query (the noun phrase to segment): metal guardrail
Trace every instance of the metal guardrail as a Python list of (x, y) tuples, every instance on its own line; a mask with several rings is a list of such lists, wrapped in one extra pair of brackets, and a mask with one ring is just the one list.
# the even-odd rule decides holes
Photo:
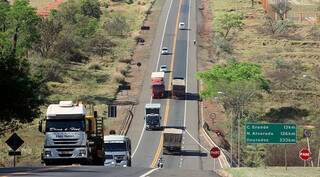
[(131, 105), (130, 108), (129, 108), (126, 116), (122, 123), (121, 127), (119, 132), (120, 132), (121, 135), (126, 135), (131, 124), (133, 117), (133, 113), (134, 105)]

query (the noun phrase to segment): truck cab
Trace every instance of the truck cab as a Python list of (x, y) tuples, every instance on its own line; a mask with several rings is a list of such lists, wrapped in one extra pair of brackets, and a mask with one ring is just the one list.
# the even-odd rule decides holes
[(161, 104), (157, 103), (150, 103), (145, 105), (145, 117), (144, 117), (146, 124), (146, 130), (148, 130), (159, 129), (161, 126), (161, 118), (160, 114)]
[(131, 167), (131, 142), (129, 138), (123, 135), (108, 135), (104, 136), (104, 151), (105, 157), (104, 166), (111, 167)]
[[(75, 163), (80, 164), (98, 164), (103, 162), (102, 145), (103, 141), (102, 136), (103, 136), (102, 119), (97, 118), (97, 114), (93, 112), (94, 116), (89, 114), (83, 104), (75, 104), (71, 101), (60, 101), (59, 104), (50, 104), (47, 110), (45, 121), (45, 139), (44, 146), (41, 158), (46, 165), (69, 164)], [(39, 125), (39, 129), (42, 133), (42, 121)]]

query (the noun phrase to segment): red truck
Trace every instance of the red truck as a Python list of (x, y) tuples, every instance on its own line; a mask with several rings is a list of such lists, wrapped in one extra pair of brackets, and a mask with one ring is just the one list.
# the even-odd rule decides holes
[(152, 86), (152, 90), (153, 98), (159, 98), (164, 97), (165, 89), (164, 74), (166, 73), (162, 72), (152, 72), (151, 77)]

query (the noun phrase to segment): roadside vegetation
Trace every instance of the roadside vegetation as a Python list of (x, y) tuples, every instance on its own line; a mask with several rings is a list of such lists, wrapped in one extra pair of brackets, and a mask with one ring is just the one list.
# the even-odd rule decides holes
[[(320, 57), (319, 24), (298, 23), (285, 18), (284, 13), (296, 8), (291, 4), (284, 5), (280, 2), (271, 6), (278, 19), (265, 13), (259, 1), (241, 1), (227, 0), (223, 1), (209, 0), (212, 17), (212, 30), (210, 44), (213, 54), (208, 56), (206, 62), (211, 62), (212, 67), (205, 71), (198, 73), (198, 78), (203, 81), (204, 87), (202, 94), (204, 98), (221, 103), (224, 108), (229, 124), (214, 125), (211, 129), (219, 128), (224, 130), (225, 137), (232, 146), (234, 160), (236, 165), (238, 142), (240, 137), (240, 166), (256, 167), (265, 165), (270, 166), (284, 166), (284, 145), (250, 145), (244, 143), (244, 126), (246, 122), (275, 123), (296, 123), (298, 127), (297, 145), (287, 145), (288, 161), (288, 166), (302, 166), (303, 162), (298, 158), (298, 153), (301, 148), (307, 146), (306, 138), (303, 137), (303, 129), (309, 129), (312, 133), (310, 140), (314, 163), (316, 164), (320, 144), (319, 137), (320, 133), (319, 114), (320, 80), (320, 68), (319, 61)], [(224, 148), (231, 151), (227, 143)], [(238, 137), (238, 129), (242, 133)], [(273, 154), (282, 154), (277, 157)], [(306, 165), (311, 165), (309, 161)]]
[(230, 168), (222, 171), (226, 171), (229, 172), (232, 176), (233, 177), (251, 177), (255, 176), (264, 177), (271, 177), (269, 176), (276, 177), (289, 177), (287, 176), (294, 177), (319, 177), (320, 171), (320, 169), (315, 167), (314, 168), (308, 167), (307, 168), (301, 167), (289, 167), (287, 170), (283, 167), (271, 167), (267, 168)]
[[(48, 104), (56, 103), (60, 100), (72, 100), (95, 104), (101, 117), (106, 115), (106, 103), (114, 99), (118, 90), (118, 84), (123, 82), (130, 68), (129, 64), (136, 44), (135, 38), (138, 33), (152, 0), (127, 1), (69, 0), (61, 4), (57, 10), (51, 10), (49, 17), (37, 17), (36, 9), (31, 6), (27, 0), (16, 0), (10, 4), (4, 0), (0, 0), (0, 52), (1, 56), (0, 67), (5, 69), (0, 69), (1, 83), (0, 124), (0, 136), (1, 142), (5, 142), (11, 132), (19, 129), (18, 133), (25, 141), (22, 150), (22, 155), (18, 160), (23, 164), (39, 164), (41, 150), (43, 142), (43, 135), (37, 131), (37, 118), (44, 117), (45, 109)], [(7, 154), (9, 149), (5, 144), (0, 143), (0, 166), (8, 166), (11, 162)]]

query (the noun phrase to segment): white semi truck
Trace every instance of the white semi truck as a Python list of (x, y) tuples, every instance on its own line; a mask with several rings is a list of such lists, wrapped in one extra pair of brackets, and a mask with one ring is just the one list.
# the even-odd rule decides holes
[(111, 167), (131, 167), (131, 142), (129, 138), (123, 135), (108, 135), (104, 136), (104, 151), (105, 157), (104, 166)]
[(150, 103), (145, 105), (145, 117), (144, 117), (146, 124), (146, 128), (147, 130), (160, 129), (161, 127), (161, 117), (160, 113), (161, 109), (161, 104), (157, 103)]
[(75, 104), (71, 101), (60, 101), (59, 104), (51, 104), (48, 108), (46, 114), (44, 131), (42, 125), (42, 119), (39, 123), (39, 130), (45, 134), (45, 140), (41, 160), (47, 165), (72, 164), (74, 163), (79, 164), (91, 164), (102, 165), (104, 160), (103, 151), (103, 119), (98, 117), (96, 112), (93, 110), (93, 106), (91, 106), (88, 112), (86, 108), (83, 104)]

